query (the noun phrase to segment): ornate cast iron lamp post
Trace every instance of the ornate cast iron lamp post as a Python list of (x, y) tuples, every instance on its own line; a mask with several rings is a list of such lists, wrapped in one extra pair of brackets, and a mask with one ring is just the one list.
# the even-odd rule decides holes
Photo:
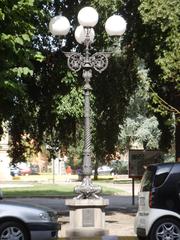
[[(90, 119), (90, 100), (89, 96), (92, 89), (90, 85), (90, 81), (92, 77), (92, 69), (94, 69), (100, 73), (106, 69), (108, 65), (108, 58), (111, 53), (105, 52), (97, 52), (93, 54), (90, 53), (90, 47), (94, 40), (95, 34), (93, 27), (97, 24), (98, 20), (98, 13), (94, 8), (90, 7), (84, 7), (79, 11), (78, 16), (78, 21), (80, 25), (76, 28), (75, 32), (75, 36), (76, 40), (79, 44), (84, 44), (86, 50), (82, 53), (72, 52), (65, 52), (67, 59), (68, 66), (72, 71), (79, 72), (82, 68), (83, 72), (82, 75), (84, 79), (85, 84), (84, 85), (84, 138), (83, 161), (83, 175), (84, 177), (81, 185), (75, 188), (75, 192), (78, 194), (77, 199), (99, 198), (97, 194), (100, 193), (101, 189), (99, 186), (94, 186), (91, 181), (92, 168), (91, 161), (91, 142)], [(120, 36), (125, 32), (126, 28), (126, 22), (120, 15), (114, 15), (106, 20), (105, 26), (106, 32), (111, 36)], [(53, 35), (66, 36), (70, 29), (70, 25), (69, 20), (65, 17), (60, 15), (55, 17), (50, 20), (49, 27), (50, 31)]]

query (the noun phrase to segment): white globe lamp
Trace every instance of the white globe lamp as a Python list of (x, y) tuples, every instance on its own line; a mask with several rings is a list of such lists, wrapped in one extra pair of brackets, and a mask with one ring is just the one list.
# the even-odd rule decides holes
[(94, 41), (95, 33), (93, 28), (89, 29), (87, 29), (85, 28), (81, 25), (77, 27), (75, 31), (75, 37), (76, 41), (80, 44), (83, 44), (84, 43), (87, 36), (89, 37), (91, 44)]
[(70, 25), (69, 21), (66, 17), (62, 16), (56, 16), (54, 17), (50, 20), (49, 27), (50, 32), (55, 36), (58, 35), (60, 36), (67, 35), (70, 29)]
[(90, 7), (85, 7), (81, 9), (78, 14), (78, 20), (79, 24), (85, 27), (93, 27), (97, 24), (98, 20), (98, 14), (96, 10), (94, 8)]
[(108, 34), (108, 35), (113, 36), (119, 36), (123, 35), (124, 31), (125, 33), (127, 23), (126, 22), (123, 17), (122, 17), (119, 15), (114, 15), (110, 17), (109, 17), (106, 22), (105, 25), (105, 29)]

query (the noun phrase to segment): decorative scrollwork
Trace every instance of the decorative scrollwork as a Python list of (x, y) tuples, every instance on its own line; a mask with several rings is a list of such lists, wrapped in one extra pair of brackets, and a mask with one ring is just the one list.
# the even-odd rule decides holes
[(108, 58), (110, 54), (111, 53), (105, 52), (106, 53), (98, 52), (96, 53), (91, 56), (85, 56), (79, 53), (67, 52), (65, 52), (65, 54), (67, 58), (68, 67), (73, 71), (77, 72), (82, 68), (93, 68), (100, 73), (106, 69), (108, 65)]
[(94, 54), (93, 54), (91, 58), (91, 62), (93, 63), (93, 66), (95, 70), (101, 73), (103, 71), (107, 68), (108, 64), (108, 56), (111, 54), (107, 53), (104, 53), (98, 52)]
[(65, 55), (67, 56), (67, 60), (68, 66), (72, 71), (78, 72), (81, 68), (82, 59), (82, 55), (80, 53), (76, 53), (66, 52)]

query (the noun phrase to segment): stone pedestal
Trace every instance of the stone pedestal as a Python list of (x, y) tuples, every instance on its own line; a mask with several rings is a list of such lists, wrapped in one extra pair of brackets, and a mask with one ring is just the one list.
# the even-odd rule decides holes
[(105, 215), (104, 208), (109, 204), (109, 200), (101, 198), (99, 199), (67, 199), (65, 203), (69, 208), (70, 210), (70, 229), (66, 231), (67, 237), (89, 237), (102, 236), (108, 234), (107, 230), (105, 228)]

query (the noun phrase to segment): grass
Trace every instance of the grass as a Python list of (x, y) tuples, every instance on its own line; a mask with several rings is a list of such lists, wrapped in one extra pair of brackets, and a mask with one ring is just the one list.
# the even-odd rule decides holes
[(33, 186), (17, 187), (3, 188), (3, 193), (4, 197), (37, 197), (62, 196), (73, 196), (73, 186), (71, 185), (66, 185), (48, 184), (34, 184)]
[[(71, 175), (71, 182), (69, 183), (65, 182), (67, 176), (63, 175), (61, 176), (57, 175), (53, 176), (52, 174), (46, 173), (45, 174), (37, 175), (21, 176), (17, 178), (10, 182), (10, 185), (7, 185), (7, 182), (3, 187), (3, 191), (4, 197), (60, 197), (68, 197), (75, 196), (74, 187), (81, 184), (78, 180), (78, 175)], [(121, 183), (128, 183), (130, 182), (125, 180), (115, 181), (112, 176), (108, 175), (103, 175), (98, 177), (98, 180), (92, 182), (94, 185), (98, 185), (102, 186), (102, 194), (107, 195), (121, 195), (125, 192), (120, 189)], [(114, 188), (109, 186), (105, 183), (117, 183), (117, 184), (114, 184)], [(12, 187), (6, 187), (10, 186)]]
[[(11, 187), (7, 187), (3, 188), (3, 193), (4, 197), (51, 197), (71, 197), (75, 195), (74, 190), (74, 188), (75, 186), (81, 184), (76, 182), (77, 183), (70, 183), (50, 184), (40, 184), (36, 183), (32, 186)], [(103, 186), (102, 188), (104, 196), (105, 195), (121, 194), (124, 192), (123, 191), (118, 189), (105, 187)]]

